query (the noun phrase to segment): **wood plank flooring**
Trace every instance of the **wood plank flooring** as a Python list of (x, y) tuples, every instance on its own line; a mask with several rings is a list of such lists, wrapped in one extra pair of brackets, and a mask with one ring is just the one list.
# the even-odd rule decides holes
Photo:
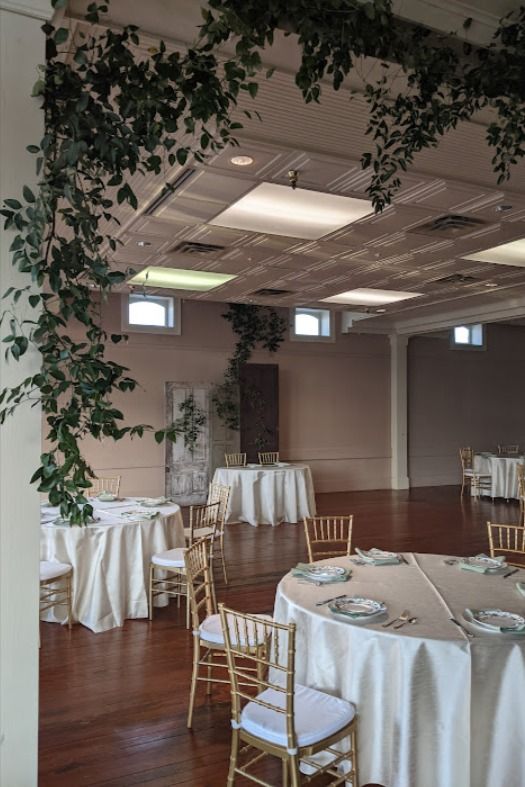
[[(186, 714), (192, 658), (192, 635), (184, 628), (184, 613), (173, 604), (157, 613), (153, 624), (145, 620), (128, 621), (123, 628), (96, 635), (78, 624), (71, 632), (55, 624), (41, 624), (40, 759), (40, 787), (130, 787), (137, 784), (152, 787), (218, 787), (226, 784), (230, 737), (228, 692), (217, 688), (210, 703), (199, 690), (192, 733), (186, 729)], [(354, 513), (354, 546), (461, 555), (487, 549), (485, 521), (517, 522), (518, 504), (465, 499), (461, 504), (457, 487), (433, 487), (402, 492), (378, 491), (318, 495), (318, 513)], [(276, 528), (238, 524), (229, 527), (227, 545), (230, 585), (217, 584), (217, 597), (237, 609), (256, 612), (272, 612), (276, 583), (306, 553), (302, 525), (284, 524)]]

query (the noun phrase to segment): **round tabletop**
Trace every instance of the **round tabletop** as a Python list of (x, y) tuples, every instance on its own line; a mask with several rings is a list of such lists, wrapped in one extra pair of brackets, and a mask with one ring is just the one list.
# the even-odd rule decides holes
[[(488, 575), (462, 570), (458, 562), (449, 565), (444, 556), (406, 553), (407, 564), (377, 566), (356, 564), (346, 557), (321, 562), (352, 568), (352, 578), (346, 583), (317, 586), (305, 583), (288, 573), (278, 585), (275, 608), (276, 620), (297, 623), (296, 678), (301, 683), (342, 697), (357, 705), (361, 781), (396, 787), (423, 785), (427, 787), (488, 787), (495, 784), (525, 785), (525, 703), (525, 636), (487, 632), (470, 626), (473, 639), (451, 621), (451, 617), (468, 626), (463, 617), (465, 609), (499, 608), (525, 614), (525, 599), (516, 589), (516, 579), (525, 581), (525, 570), (504, 580), (502, 574)], [(387, 615), (364, 624), (335, 617), (327, 605), (315, 606), (318, 602), (343, 594), (364, 597), (387, 603)], [(405, 610), (418, 620), (397, 630), (383, 627), (384, 621), (400, 616)]]

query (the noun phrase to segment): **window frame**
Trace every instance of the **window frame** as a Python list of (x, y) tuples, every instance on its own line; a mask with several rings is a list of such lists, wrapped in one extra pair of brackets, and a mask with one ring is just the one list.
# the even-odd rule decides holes
[[(482, 351), (486, 350), (486, 326), (482, 323), (473, 323), (469, 324), (461, 324), (453, 326), (450, 329), (449, 339), (450, 349), (459, 350), (478, 351)], [(469, 342), (465, 343), (458, 343), (455, 338), (455, 330), (458, 328), (467, 328), (469, 332)], [(479, 327), (481, 331), (482, 340), (481, 344), (472, 344), (472, 330)]]
[(143, 333), (173, 335), (181, 335), (181, 299), (175, 296), (160, 294), (146, 294), (145, 300), (161, 300), (170, 302), (173, 313), (173, 326), (165, 326), (143, 325), (130, 323), (129, 318), (129, 313), (130, 301), (132, 297), (142, 297), (141, 293), (134, 291), (122, 294), (121, 303), (121, 326), (123, 331), (127, 333)]
[[(313, 342), (335, 342), (335, 311), (321, 307), (297, 306), (291, 307), (289, 324), (290, 330), (290, 338), (292, 341)], [(328, 314), (329, 324), (329, 335), (325, 336), (302, 334), (297, 334), (295, 330), (295, 323), (296, 315), (298, 310), (304, 312), (315, 312)]]

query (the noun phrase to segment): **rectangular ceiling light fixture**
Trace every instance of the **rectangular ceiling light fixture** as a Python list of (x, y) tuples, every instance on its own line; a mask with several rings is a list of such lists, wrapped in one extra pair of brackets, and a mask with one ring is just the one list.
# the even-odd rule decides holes
[(511, 242), (505, 243), (464, 257), (462, 259), (520, 267), (525, 267), (525, 237)]
[(369, 288), (358, 288), (353, 290), (348, 291), (323, 299), (323, 302), (346, 305), (371, 306), (381, 306), (412, 298), (419, 297), (424, 293), (407, 292)]
[(211, 290), (224, 284), (235, 278), (235, 275), (208, 271), (179, 269), (164, 267), (146, 267), (127, 282), (131, 285), (182, 290), (189, 290), (203, 292)]
[(299, 188), (293, 189), (289, 186), (265, 182), (260, 184), (212, 219), (209, 224), (252, 232), (314, 240), (320, 238), (373, 213), (372, 204), (367, 200), (359, 199)]

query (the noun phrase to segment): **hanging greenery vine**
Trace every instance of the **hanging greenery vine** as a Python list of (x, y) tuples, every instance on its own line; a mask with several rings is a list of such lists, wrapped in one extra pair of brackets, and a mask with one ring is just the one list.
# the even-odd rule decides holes
[(230, 324), (234, 333), (238, 337), (233, 354), (228, 363), (222, 383), (215, 389), (212, 401), (218, 415), (228, 429), (238, 430), (240, 426), (239, 393), (240, 376), (243, 365), (248, 363), (258, 345), (272, 353), (276, 352), (284, 339), (287, 322), (276, 310), (270, 307), (248, 304), (229, 304), (227, 312), (222, 315)]
[[(180, 404), (178, 408), (181, 414), (172, 424), (171, 428), (175, 433), (183, 436), (184, 445), (193, 457), (196, 444), (204, 426), (207, 420), (205, 414), (196, 401), (193, 393), (189, 393)], [(162, 442), (164, 436), (162, 432), (157, 432), (156, 435), (158, 442)]]
[[(153, 428), (147, 424), (124, 425), (124, 415), (111, 404), (116, 392), (133, 391), (137, 384), (125, 367), (106, 359), (106, 343), (122, 341), (120, 334), (107, 335), (100, 325), (100, 304), (127, 275), (111, 267), (109, 258), (119, 242), (115, 237), (116, 205), (139, 206), (130, 179), (138, 174), (163, 174), (170, 166), (183, 166), (192, 155), (197, 162), (235, 141), (235, 131), (243, 126), (233, 118), (240, 95), (256, 97), (262, 66), (261, 50), (272, 43), (277, 29), (296, 34), (301, 57), (296, 83), (306, 102), (320, 101), (328, 79), (337, 91), (352, 71), (359, 73), (363, 57), (379, 58), (383, 72), (376, 81), (363, 80), (363, 94), (369, 108), (368, 129), (372, 144), (362, 157), (363, 167), (370, 170), (369, 195), (376, 211), (389, 204), (400, 185), (399, 173), (409, 168), (419, 150), (437, 145), (441, 136), (484, 109), (491, 109), (486, 141), (494, 150), (493, 165), (499, 184), (509, 178), (512, 166), (525, 155), (525, 130), (522, 120), (525, 95), (525, 8), (504, 17), (489, 47), (452, 44), (421, 27), (403, 24), (393, 15), (391, 0), (268, 0), (208, 0), (198, 41), (185, 52), (169, 51), (162, 41), (154, 51), (141, 50), (137, 28), (130, 26), (71, 41), (68, 29), (45, 24), (47, 59), (33, 94), (42, 98), (45, 131), (40, 143), (27, 148), (35, 157), (38, 186), (4, 202), (5, 228), (14, 231), (11, 249), (14, 266), (27, 275), (28, 285), (6, 291), (1, 321), (9, 326), (3, 339), (6, 355), (16, 362), (32, 348), (40, 354), (41, 370), (0, 393), (0, 424), (22, 403), (41, 403), (48, 429), (48, 445), (33, 479), (70, 522), (84, 523), (93, 512), (81, 492), (90, 486), (91, 471), (80, 451), (84, 438), (140, 436)], [(234, 391), (242, 358), (259, 342), (271, 344), (279, 330), (259, 336), (255, 328), (241, 327), (246, 313), (235, 306), (227, 317), (244, 337), (227, 370), (224, 385), (217, 393), (217, 407), (232, 427), (235, 419)], [(108, 8), (108, 3), (89, 3), (86, 19), (95, 26)], [(85, 335), (78, 341), (67, 334), (70, 324), (81, 323)], [(225, 58), (217, 54), (221, 46), (234, 40), (234, 54)], [(169, 429), (156, 431), (157, 439), (178, 436)], [(67, 0), (51, 0), (55, 8), (65, 7)], [(28, 306), (31, 316), (20, 316)]]

